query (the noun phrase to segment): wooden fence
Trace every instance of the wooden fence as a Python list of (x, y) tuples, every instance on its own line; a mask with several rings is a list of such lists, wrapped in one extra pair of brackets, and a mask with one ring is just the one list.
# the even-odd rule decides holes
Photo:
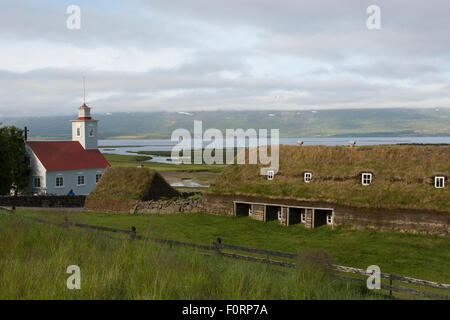
[[(65, 227), (71, 226), (95, 230), (122, 234), (126, 234), (127, 238), (121, 237), (113, 237), (114, 239), (125, 240), (145, 240), (171, 246), (180, 246), (194, 248), (202, 250), (211, 251), (225, 257), (279, 266), (284, 267), (295, 268), (297, 264), (291, 260), (298, 261), (302, 259), (301, 255), (290, 253), (270, 250), (222, 243), (219, 238), (209, 245), (205, 245), (165, 239), (144, 236), (136, 234), (136, 228), (133, 227), (129, 230), (71, 222), (65, 216), (65, 221), (62, 223), (53, 222), (35, 217), (23, 216), (17, 216), (19, 217), (33, 220), (38, 222)], [(391, 285), (395, 281), (421, 286), (448, 291), (450, 292), (450, 284), (441, 283), (425, 280), (385, 273), (381, 273), (379, 277), (389, 280), (389, 285), (381, 282), (381, 289), (388, 290), (392, 297), (392, 292), (396, 292), (419, 296), (434, 299), (450, 300), (450, 295)], [(334, 272), (368, 276), (373, 274), (362, 269), (331, 264), (326, 267)], [(331, 274), (332, 278), (352, 282), (366, 283), (366, 280), (358, 278), (345, 276), (338, 274)], [(266, 256), (265, 258), (261, 257), (241, 254), (235, 251), (252, 253)], [(292, 261), (274, 259), (273, 257), (288, 259)], [(2, 209), (13, 213), (13, 211), (0, 207)], [(235, 252), (229, 252), (230, 250)]]

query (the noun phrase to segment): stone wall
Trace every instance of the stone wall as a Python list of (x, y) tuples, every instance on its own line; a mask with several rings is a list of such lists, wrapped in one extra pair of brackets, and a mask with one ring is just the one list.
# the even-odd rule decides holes
[(165, 200), (143, 201), (138, 201), (133, 208), (131, 213), (152, 214), (169, 214), (176, 213), (199, 212), (203, 212), (203, 204), (201, 200), (195, 199), (175, 199), (171, 200)]
[(256, 220), (263, 221), (264, 221), (264, 207), (263, 205), (259, 205), (255, 204), (253, 205), (252, 206), (252, 218)]
[(0, 196), (0, 206), (13, 207), (11, 206), (22, 207), (84, 207), (86, 196), (80, 196), (82, 195), (74, 196), (56, 196), (43, 195), (39, 196)]
[(233, 200), (235, 199), (235, 195), (225, 195), (217, 194), (205, 193), (202, 195), (202, 199), (204, 210), (204, 212), (217, 215), (221, 215), (234, 216), (234, 211)]
[(407, 209), (388, 210), (364, 208), (346, 207), (338, 207), (335, 211), (334, 221), (335, 225), (348, 227), (358, 229), (373, 229), (385, 231), (392, 231), (413, 233), (430, 234), (450, 236), (450, 213), (446, 212), (430, 211)]
[(175, 198), (164, 200), (151, 200), (145, 201), (141, 200), (119, 199), (110, 199), (94, 198), (91, 196), (87, 197), (85, 204), (85, 209), (91, 211), (121, 213), (171, 213), (188, 212), (191, 210), (190, 212), (201, 212), (201, 201), (187, 198), (200, 194), (200, 192), (180, 192), (180, 198)]

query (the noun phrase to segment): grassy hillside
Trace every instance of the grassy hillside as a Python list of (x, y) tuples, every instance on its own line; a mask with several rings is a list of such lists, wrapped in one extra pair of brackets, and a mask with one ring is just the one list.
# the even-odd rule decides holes
[[(224, 258), (214, 256), (206, 257), (194, 250), (161, 248), (149, 242), (132, 242), (107, 238), (99, 234), (35, 223), (12, 216), (0, 215), (0, 299), (373, 299), (382, 297), (362, 286), (331, 280), (321, 266), (313, 263), (304, 263), (294, 270), (287, 270), (239, 261), (231, 261)], [(78, 265), (81, 270), (81, 290), (67, 290), (66, 283), (69, 276), (65, 270), (71, 265)]]
[[(348, 110), (290, 111), (213, 111), (207, 112), (203, 111), (184, 114), (173, 112), (164, 112), (146, 113), (140, 112), (105, 114), (94, 114), (95, 118), (99, 120), (99, 133), (102, 138), (110, 137), (127, 138), (168, 138), (176, 128), (185, 128), (193, 132), (193, 120), (203, 120), (203, 128), (216, 128), (223, 131), (227, 128), (279, 128), (281, 137), (366, 136), (407, 136), (450, 135), (450, 109), (354, 109)], [(35, 137), (69, 138), (71, 134), (69, 122), (74, 116), (11, 118), (4, 118), (0, 121), (7, 125), (11, 124), (20, 127), (28, 126), (30, 130), (30, 136)]]
[[(224, 169), (217, 181), (213, 191), (219, 193), (228, 193), (239, 192), (251, 194), (258, 194), (282, 196), (360, 206), (365, 207), (398, 208), (415, 208), (432, 209), (449, 211), (450, 188), (436, 189), (433, 185), (433, 175), (441, 175), (450, 176), (450, 146), (363, 146), (352, 148), (338, 146), (334, 147), (320, 146), (280, 146), (280, 171), (271, 182), (264, 176), (260, 175), (259, 166), (255, 165), (231, 165)], [(373, 180), (371, 186), (361, 186), (360, 172), (373, 172)], [(309, 184), (303, 181), (303, 172), (312, 172), (312, 180)]]

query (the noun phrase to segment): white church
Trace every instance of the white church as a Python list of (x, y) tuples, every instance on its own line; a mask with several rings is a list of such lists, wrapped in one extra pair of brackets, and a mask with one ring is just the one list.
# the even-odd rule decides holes
[(30, 181), (30, 187), (33, 194), (64, 195), (70, 194), (81, 195), (87, 195), (92, 191), (104, 172), (110, 165), (98, 149), (98, 133), (97, 128), (98, 120), (92, 119), (90, 112), (91, 108), (84, 104), (78, 108), (78, 118), (72, 121), (72, 141), (26, 141), (26, 149), (30, 157), (31, 170)]

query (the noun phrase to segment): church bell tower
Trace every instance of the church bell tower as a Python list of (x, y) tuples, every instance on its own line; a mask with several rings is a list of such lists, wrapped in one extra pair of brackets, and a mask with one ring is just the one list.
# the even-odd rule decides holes
[(78, 118), (75, 120), (71, 120), (72, 124), (72, 141), (77, 141), (87, 150), (98, 149), (98, 137), (97, 126), (98, 120), (92, 119), (90, 112), (91, 108), (84, 103), (78, 110)]

